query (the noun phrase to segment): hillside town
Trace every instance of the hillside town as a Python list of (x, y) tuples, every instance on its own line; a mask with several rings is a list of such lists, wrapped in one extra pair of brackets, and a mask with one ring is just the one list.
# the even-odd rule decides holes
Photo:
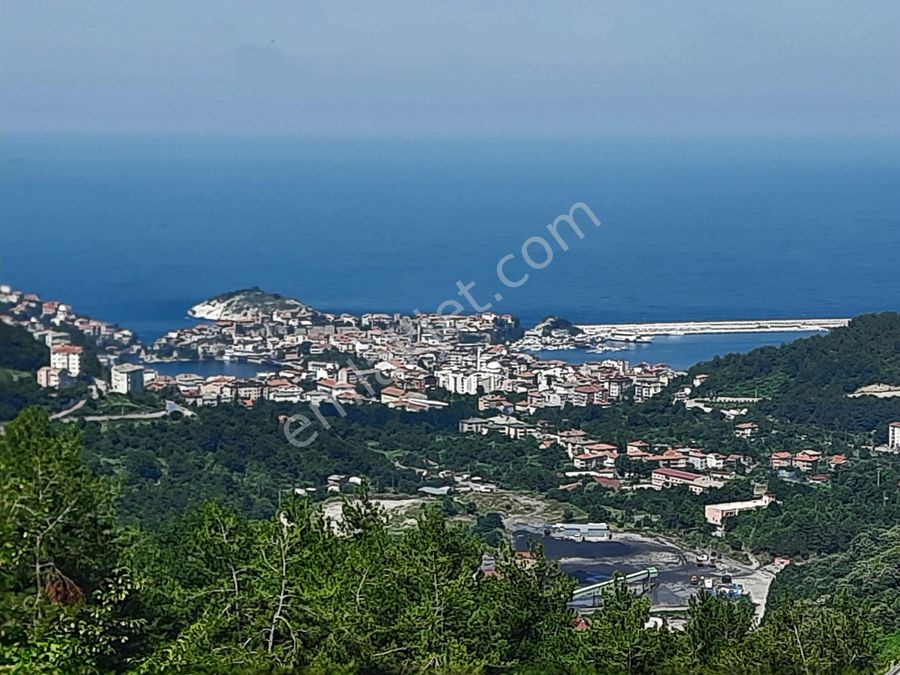
[[(639, 403), (658, 395), (679, 373), (666, 366), (609, 359), (579, 364), (539, 357), (515, 347), (524, 334), (514, 316), (488, 313), (466, 316), (376, 314), (325, 314), (290, 299), (253, 292), (228, 294), (193, 307), (190, 315), (215, 319), (166, 333), (145, 347), (130, 330), (75, 313), (68, 304), (0, 286), (0, 321), (23, 327), (50, 349), (50, 365), (40, 368), (35, 376), (40, 387), (62, 391), (82, 380), (103, 393), (134, 394), (146, 391), (174, 396), (187, 406), (253, 405), (258, 401), (338, 405), (377, 404), (411, 413), (446, 408), (453, 396), (475, 396), (480, 416), (459, 420), (459, 434), (497, 435), (563, 450), (570, 466), (561, 476), (561, 489), (573, 490), (591, 482), (608, 489), (665, 489), (683, 485), (697, 495), (717, 488), (760, 465), (752, 456), (697, 448), (661, 446), (634, 439), (622, 447), (606, 439), (593, 438), (579, 428), (559, 428), (531, 417), (542, 410), (607, 406), (628, 397)], [(815, 448), (798, 452), (776, 451), (768, 458), (767, 467), (781, 479), (821, 483), (848, 461), (844, 455), (825, 456)], [(154, 363), (208, 360), (259, 363), (260, 370), (251, 376), (182, 374), (162, 375), (153, 368)], [(674, 400), (734, 420), (734, 437), (752, 440), (760, 431), (756, 422), (736, 421), (747, 409), (734, 407), (752, 399), (690, 400), (691, 386), (676, 392)], [(900, 451), (900, 422), (890, 422), (888, 451)], [(105, 379), (86, 373), (86, 358), (90, 352), (107, 374)], [(554, 326), (550, 331), (531, 331), (532, 337), (572, 331)], [(698, 374), (691, 383), (695, 389), (706, 377)]]
[[(112, 392), (127, 393), (175, 388), (189, 405), (208, 406), (229, 403), (251, 405), (257, 400), (317, 404), (330, 400), (345, 404), (376, 402), (413, 412), (442, 407), (447, 404), (428, 395), (438, 390), (457, 395), (484, 395), (482, 405), (509, 413), (532, 414), (541, 408), (604, 406), (621, 399), (630, 391), (638, 402), (657, 395), (676, 374), (670, 367), (609, 359), (594, 363), (572, 364), (557, 360), (544, 360), (509, 346), (522, 332), (514, 316), (489, 313), (461, 316), (378, 314), (324, 314), (293, 301), (254, 306), (253, 311), (168, 332), (145, 348), (130, 330), (78, 315), (68, 305), (4, 287), (0, 291), (3, 320), (23, 326), (51, 349), (51, 365), (37, 376), (42, 387), (65, 389), (82, 373), (86, 346), (72, 343), (72, 335), (80, 335), (80, 342), (91, 341), (102, 365), (109, 367)], [(154, 361), (226, 360), (261, 364), (261, 371), (246, 379), (227, 375), (203, 376), (187, 373), (164, 377), (152, 368)]]

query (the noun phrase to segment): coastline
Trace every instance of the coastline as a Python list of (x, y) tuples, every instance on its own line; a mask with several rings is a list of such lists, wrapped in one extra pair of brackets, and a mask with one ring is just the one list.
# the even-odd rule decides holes
[(848, 326), (850, 318), (820, 318), (818, 319), (764, 319), (664, 322), (609, 324), (578, 324), (577, 327), (589, 334), (604, 335), (633, 335), (646, 337), (659, 336), (779, 332), (818, 332)]

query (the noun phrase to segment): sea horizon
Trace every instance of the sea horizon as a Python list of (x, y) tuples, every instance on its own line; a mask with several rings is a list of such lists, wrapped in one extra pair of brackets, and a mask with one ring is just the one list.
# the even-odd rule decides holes
[[(327, 312), (433, 312), (446, 300), (460, 300), (456, 283), (475, 283), (471, 294), (494, 312), (514, 314), (528, 327), (550, 314), (581, 323), (847, 317), (899, 308), (900, 280), (892, 270), (892, 254), (900, 245), (900, 149), (876, 140), (808, 138), (618, 139), (493, 139), (462, 142), (437, 139), (264, 139), (102, 139), (67, 136), (69, 143), (12, 136), (0, 144), (4, 165), (2, 282), (74, 304), (78, 311), (134, 329), (144, 341), (187, 324), (187, 308), (218, 293), (252, 286), (294, 297)], [(568, 251), (554, 244), (553, 261), (543, 269), (530, 269), (520, 260), (523, 241), (547, 233), (547, 225), (577, 202), (587, 204), (602, 224), (596, 228), (582, 220), (583, 239), (564, 229)], [(530, 274), (522, 288), (505, 289), (497, 284), (496, 261), (510, 253), (509, 275)], [(499, 288), (503, 302), (492, 301)]]

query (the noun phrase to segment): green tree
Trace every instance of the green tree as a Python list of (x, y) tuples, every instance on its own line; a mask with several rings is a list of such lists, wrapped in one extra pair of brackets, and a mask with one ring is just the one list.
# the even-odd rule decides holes
[(54, 669), (65, 663), (73, 672), (109, 666), (131, 653), (128, 644), (141, 621), (128, 615), (128, 601), (136, 587), (127, 571), (118, 567), (118, 545), (115, 538), (111, 490), (107, 484), (93, 477), (80, 461), (80, 443), (75, 429), (53, 430), (45, 410), (30, 407), (9, 424), (0, 440), (0, 585), (0, 663), (20, 666), (29, 670)]

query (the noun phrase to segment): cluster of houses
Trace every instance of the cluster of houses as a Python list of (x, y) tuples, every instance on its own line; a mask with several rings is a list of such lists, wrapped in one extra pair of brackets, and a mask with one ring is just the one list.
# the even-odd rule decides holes
[(534, 438), (543, 450), (556, 446), (566, 453), (573, 468), (564, 474), (565, 480), (578, 479), (561, 486), (566, 489), (576, 489), (587, 478), (607, 488), (617, 489), (621, 487), (620, 476), (623, 472), (616, 465), (620, 458), (653, 466), (650, 483), (640, 486), (662, 489), (686, 484), (695, 494), (719, 487), (735, 477), (738, 463), (752, 469), (754, 463), (748, 456), (735, 454), (727, 455), (688, 448), (655, 447), (641, 440), (635, 440), (627, 443), (623, 453), (617, 445), (591, 438), (586, 431), (578, 429), (555, 430), (547, 420), (532, 424), (509, 415), (501, 414), (483, 418), (466, 418), (459, 422), (459, 432), (484, 435), (497, 433), (511, 439)]
[(0, 285), (0, 304), (3, 308), (0, 318), (4, 323), (24, 328), (30, 332), (35, 339), (44, 343), (50, 351), (50, 365), (40, 368), (36, 374), (36, 380), (41, 387), (60, 390), (73, 387), (84, 371), (85, 351), (83, 347), (72, 343), (73, 336), (80, 334), (98, 346), (100, 362), (114, 363), (122, 354), (136, 348), (137, 341), (133, 332), (113, 324), (76, 314), (70, 305), (57, 301), (43, 301), (38, 295), (13, 289), (7, 285)]
[(797, 472), (808, 475), (809, 482), (816, 483), (823, 483), (828, 481), (827, 475), (820, 472), (826, 469), (833, 471), (845, 465), (849, 461), (844, 454), (836, 454), (826, 457), (820, 451), (813, 449), (806, 449), (795, 453), (784, 451), (775, 452), (769, 457), (770, 467), (777, 472), (780, 477), (789, 479), (794, 477)]
[(511, 352), (501, 346), (494, 346), (486, 350), (462, 356), (454, 367), (446, 368), (437, 372), (438, 386), (457, 393), (479, 394), (479, 411), (494, 410), (504, 414), (532, 414), (544, 408), (605, 406), (622, 399), (630, 389), (636, 401), (640, 402), (658, 394), (675, 376), (675, 371), (663, 365), (636, 364), (633, 368), (627, 361), (610, 359), (599, 362), (571, 364), (556, 360), (539, 360), (525, 353)]
[[(569, 404), (577, 406), (606, 405), (621, 398), (631, 388), (637, 401), (645, 400), (659, 393), (676, 374), (669, 367), (640, 364), (632, 369), (626, 361), (609, 360), (599, 363), (575, 365), (555, 360), (542, 360), (493, 341), (511, 332), (517, 324), (513, 316), (490, 313), (466, 316), (421, 315), (416, 317), (382, 314), (349, 315), (309, 314), (307, 308), (280, 309), (249, 322), (218, 321), (170, 332), (156, 340), (150, 352), (156, 358), (182, 357), (248, 360), (263, 363), (275, 363), (289, 369), (326, 354), (362, 359), (373, 365), (378, 382), (392, 384), (385, 403), (415, 411), (435, 407), (423, 394), (437, 388), (453, 393), (473, 395), (494, 394), (484, 400), (493, 408), (528, 414), (542, 408), (559, 408)], [(509, 402), (504, 395), (517, 394), (515, 403)], [(343, 392), (348, 402), (354, 396)]]
[[(556, 430), (549, 421), (529, 422), (508, 414), (502, 413), (492, 416), (467, 418), (459, 421), (459, 433), (484, 435), (498, 434), (510, 439), (533, 439), (541, 449), (559, 448), (565, 452), (573, 468), (564, 473), (563, 489), (578, 489), (586, 478), (606, 488), (618, 490), (623, 487), (622, 478), (634, 478), (627, 487), (634, 489), (649, 488), (660, 490), (682, 486), (697, 494), (722, 487), (740, 473), (746, 473), (759, 465), (750, 455), (736, 453), (726, 454), (695, 448), (658, 446), (637, 439), (626, 443), (623, 452), (618, 445), (593, 438), (582, 429)], [(794, 477), (785, 470), (796, 469), (808, 475), (807, 480), (813, 483), (827, 482), (827, 475), (815, 473), (821, 469), (836, 471), (848, 461), (844, 455), (836, 454), (826, 458), (818, 450), (805, 450), (799, 453), (777, 452), (770, 457), (769, 464), (783, 479)], [(636, 474), (647, 475), (634, 469), (639, 465), (651, 466), (649, 483), (636, 480)], [(618, 463), (620, 459), (627, 460), (627, 464)]]
[[(340, 315), (321, 313), (295, 302), (256, 307), (233, 320), (217, 320), (165, 333), (146, 350), (128, 329), (74, 314), (70, 306), (2, 286), (0, 292), (4, 321), (24, 326), (51, 348), (51, 365), (37, 374), (40, 385), (60, 389), (72, 385), (84, 368), (84, 349), (70, 343), (73, 331), (81, 332), (97, 346), (102, 363), (110, 368), (111, 391), (125, 394), (176, 388), (190, 405), (205, 406), (232, 403), (251, 405), (258, 400), (316, 404), (326, 401), (341, 404), (373, 402), (413, 412), (440, 408), (447, 404), (428, 395), (433, 390), (480, 396), (479, 407), (507, 414), (531, 414), (543, 408), (602, 406), (621, 399), (630, 389), (638, 402), (658, 394), (676, 374), (670, 368), (615, 360), (576, 365), (557, 360), (542, 360), (509, 346), (511, 338), (521, 333), (514, 316), (489, 313), (462, 316), (378, 314)], [(256, 362), (266, 371), (244, 378), (187, 374), (165, 376), (152, 369), (153, 360), (213, 359)], [(371, 369), (360, 371), (351, 362), (375, 364)], [(139, 357), (152, 363), (142, 365), (129, 362)]]

